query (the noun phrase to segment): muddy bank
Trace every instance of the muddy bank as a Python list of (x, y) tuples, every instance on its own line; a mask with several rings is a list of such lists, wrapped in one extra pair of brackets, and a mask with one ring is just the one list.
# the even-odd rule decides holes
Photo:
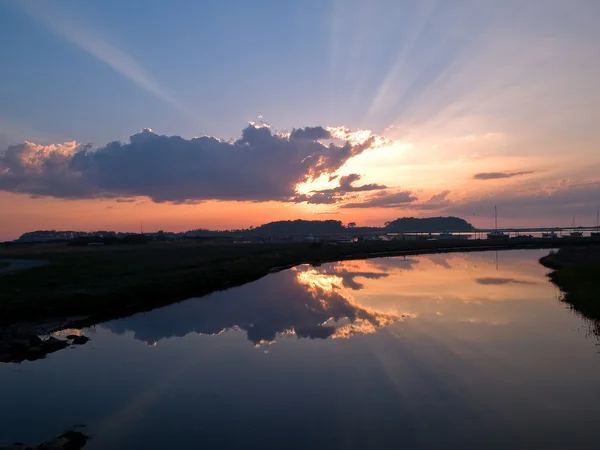
[[(45, 358), (48, 355), (68, 347), (86, 344), (90, 339), (82, 334), (78, 330), (74, 330), (69, 334), (65, 333), (61, 334), (54, 331), (60, 329), (61, 327), (50, 322), (47, 323), (41, 322), (34, 324), (17, 324), (6, 329), (0, 330), (0, 363), (20, 363), (26, 361), (33, 361)], [(47, 334), (48, 327), (53, 327), (51, 334)]]
[(56, 437), (35, 446), (30, 446), (20, 442), (17, 442), (7, 446), (0, 447), (0, 450), (78, 450), (83, 449), (90, 437), (78, 431), (69, 430)]
[(548, 276), (551, 280), (564, 294), (562, 300), (574, 310), (592, 322), (594, 334), (600, 335), (600, 247), (576, 247), (572, 248), (563, 248), (540, 259), (541, 264), (553, 270)]
[(48, 264), (48, 261), (41, 260), (21, 259), (0, 259), (0, 276), (10, 274), (18, 271), (30, 269)]
[(556, 252), (552, 252), (548, 255), (540, 258), (540, 263), (546, 267), (554, 270), (578, 267), (583, 267), (598, 264), (600, 264), (600, 247), (596, 246), (575, 246), (562, 248)]
[[(495, 241), (481, 240), (407, 241), (367, 242), (341, 245), (297, 244), (269, 244), (229, 245), (182, 243), (156, 243), (140, 246), (81, 248), (68, 247), (64, 244), (38, 245), (23, 249), (0, 249), (0, 258), (45, 260), (50, 264), (0, 277), (0, 327), (78, 316), (78, 320), (66, 320), (62, 327), (82, 327), (148, 310), (192, 297), (197, 297), (256, 280), (270, 273), (302, 264), (317, 264), (342, 260), (431, 253), (518, 249), (552, 248), (593, 242), (582, 239), (533, 239)], [(54, 331), (61, 327), (53, 327), (48, 331)]]

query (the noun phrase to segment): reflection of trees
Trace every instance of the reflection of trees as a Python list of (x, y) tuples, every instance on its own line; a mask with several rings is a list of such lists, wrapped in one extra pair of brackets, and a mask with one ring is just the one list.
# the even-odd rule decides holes
[(304, 266), (269, 276), (250, 284), (201, 298), (191, 300), (127, 318), (105, 323), (105, 327), (116, 333), (133, 332), (136, 338), (150, 344), (171, 336), (183, 336), (191, 332), (203, 334), (218, 334), (228, 329), (237, 328), (246, 331), (248, 339), (256, 344), (274, 341), (278, 333), (292, 333), (299, 337), (306, 338), (349, 337), (356, 334), (374, 333), (378, 328), (391, 324), (400, 318), (395, 314), (379, 312), (357, 304), (350, 295), (343, 293), (344, 289), (357, 290), (364, 288), (357, 278), (376, 279), (388, 276), (383, 271), (375, 269), (353, 271), (351, 267), (338, 263), (315, 268)]

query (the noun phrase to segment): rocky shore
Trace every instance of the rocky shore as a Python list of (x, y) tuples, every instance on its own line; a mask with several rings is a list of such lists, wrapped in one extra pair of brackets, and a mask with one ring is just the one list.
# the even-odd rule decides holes
[(19, 442), (6, 446), (0, 447), (0, 450), (79, 450), (83, 448), (89, 439), (89, 436), (77, 431), (69, 430), (59, 436), (35, 446), (30, 446)]
[(13, 329), (0, 333), (0, 363), (20, 363), (24, 361), (32, 361), (44, 358), (49, 354), (53, 353), (73, 345), (82, 345), (86, 343), (90, 340), (88, 337), (81, 335), (68, 334), (64, 340), (53, 336), (49, 336), (44, 338), (32, 333), (30, 328), (28, 332), (18, 331)]

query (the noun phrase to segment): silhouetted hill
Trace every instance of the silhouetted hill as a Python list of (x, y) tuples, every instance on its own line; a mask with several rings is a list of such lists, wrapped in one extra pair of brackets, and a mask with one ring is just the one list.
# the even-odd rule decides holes
[(410, 218), (400, 218), (390, 222), (387, 222), (385, 227), (386, 231), (394, 231), (398, 232), (407, 231), (430, 232), (457, 231), (470, 231), (474, 229), (473, 225), (461, 218), (453, 217), (442, 217), (420, 218), (408, 217)]
[(248, 231), (252, 234), (264, 236), (291, 235), (303, 235), (312, 234), (319, 235), (344, 233), (346, 230), (341, 221), (331, 220), (317, 221), (295, 220), (293, 221), (278, 221), (265, 224)]

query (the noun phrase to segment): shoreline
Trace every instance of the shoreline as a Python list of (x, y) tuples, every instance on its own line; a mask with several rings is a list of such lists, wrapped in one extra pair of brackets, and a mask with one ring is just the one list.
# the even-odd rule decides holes
[(564, 248), (556, 252), (541, 258), (539, 262), (544, 266), (552, 270), (548, 275), (551, 282), (557, 286), (563, 294), (562, 300), (571, 309), (590, 321), (593, 333), (600, 336), (600, 247), (575, 247), (573, 248)]
[[(10, 299), (0, 298), (0, 329), (7, 331), (17, 328), (43, 330), (45, 334), (65, 328), (80, 328), (132, 315), (195, 297), (199, 297), (255, 281), (267, 275), (304, 264), (318, 265), (337, 261), (438, 253), (555, 248), (578, 245), (592, 246), (598, 243), (579, 240), (535, 239), (497, 242), (485, 240), (461, 241), (413, 241), (360, 243), (332, 246), (308, 244), (189, 245), (173, 246), (151, 244), (127, 248), (77, 249), (53, 246), (39, 247), (23, 252), (0, 252), (0, 259), (8, 253), (24, 258), (29, 255), (48, 260), (50, 264), (0, 277), (0, 292), (8, 292)], [(119, 276), (121, 272), (107, 276), (106, 271), (122, 260), (127, 273)], [(143, 262), (152, 268), (152, 273), (147, 273)], [(131, 263), (142, 266), (132, 271)], [(68, 279), (68, 289), (60, 282)]]

